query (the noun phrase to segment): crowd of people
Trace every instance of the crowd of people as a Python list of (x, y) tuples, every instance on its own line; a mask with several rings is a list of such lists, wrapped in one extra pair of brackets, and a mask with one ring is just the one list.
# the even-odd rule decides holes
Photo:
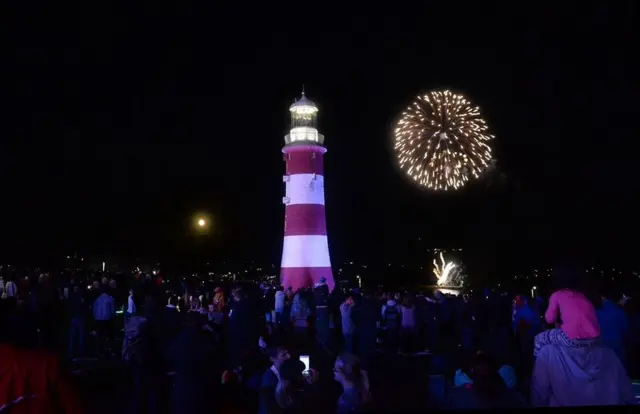
[(639, 374), (633, 349), (640, 343), (640, 318), (633, 299), (609, 291), (595, 296), (573, 268), (559, 268), (550, 299), (489, 291), (451, 295), (435, 292), (335, 289), (330, 292), (325, 280), (312, 287), (295, 292), (286, 287), (252, 283), (219, 284), (190, 283), (182, 279), (167, 281), (151, 275), (124, 276), (63, 274), (55, 278), (45, 273), (25, 276), (5, 275), (0, 279), (3, 367), (0, 383), (0, 411), (8, 407), (15, 413), (86, 412), (87, 397), (75, 391), (66, 374), (65, 363), (91, 356), (123, 367), (132, 386), (128, 404), (131, 413), (189, 413), (215, 404), (216, 412), (328, 412), (349, 413), (374, 410), (385, 394), (376, 378), (376, 361), (382, 356), (429, 359), (429, 395), (423, 407), (463, 409), (636, 404), (636, 398), (630, 378)]

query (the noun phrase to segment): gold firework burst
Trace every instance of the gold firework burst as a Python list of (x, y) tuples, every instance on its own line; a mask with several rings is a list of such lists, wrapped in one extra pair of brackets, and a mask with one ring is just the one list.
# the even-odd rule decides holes
[(394, 150), (401, 168), (419, 185), (435, 190), (453, 190), (461, 188), (472, 178), (479, 178), (481, 173), (491, 162), (491, 149), (489, 143), (494, 137), (488, 133), (488, 127), (482, 118), (478, 107), (473, 107), (469, 101), (462, 96), (446, 90), (431, 92), (419, 97), (403, 112), (394, 132)]

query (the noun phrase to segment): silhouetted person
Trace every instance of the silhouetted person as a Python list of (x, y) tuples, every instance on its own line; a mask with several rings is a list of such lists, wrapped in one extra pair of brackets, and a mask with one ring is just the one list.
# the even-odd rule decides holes
[(203, 330), (204, 322), (200, 314), (192, 312), (185, 315), (184, 328), (170, 344), (168, 354), (169, 362), (175, 371), (174, 384), (172, 391), (172, 413), (178, 414), (195, 412), (215, 401), (211, 394), (218, 378), (212, 375), (215, 365), (216, 351), (210, 333)]
[(234, 304), (229, 320), (229, 363), (231, 368), (236, 368), (242, 360), (242, 356), (245, 351), (252, 347), (257, 347), (259, 331), (258, 323), (257, 312), (251, 301), (248, 300), (244, 291), (240, 289), (236, 289), (233, 294)]

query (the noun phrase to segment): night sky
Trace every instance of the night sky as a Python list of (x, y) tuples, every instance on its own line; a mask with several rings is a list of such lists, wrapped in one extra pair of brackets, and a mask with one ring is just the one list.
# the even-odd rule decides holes
[[(3, 185), (0, 256), (5, 260), (52, 257), (74, 251), (132, 257), (178, 257), (196, 248), (215, 258), (253, 259), (279, 262), (283, 231), (282, 139), (288, 131), (288, 107), (303, 88), (319, 108), (319, 129), (326, 137), (325, 173), (329, 240), (334, 261), (354, 258), (374, 263), (420, 257), (423, 247), (463, 247), (492, 266), (499, 262), (517, 266), (568, 255), (606, 261), (635, 259), (639, 209), (637, 159), (638, 80), (635, 62), (638, 46), (633, 2), (588, 6), (489, 6), (472, 2), (426, 2), (424, 7), (391, 9), (387, 2), (354, 9), (327, 9), (318, 4), (280, 7), (273, 1), (258, 7), (238, 4), (236, 11), (214, 2), (183, 2), (143, 7), (135, 2), (92, 2), (64, 10), (58, 1), (40, 9), (20, 3), (5, 30), (11, 46), (2, 58), (3, 100), (0, 176)], [(390, 145), (394, 120), (418, 93), (446, 87), (463, 94), (480, 107), (492, 131), (499, 172), (456, 193), (434, 193), (413, 187), (396, 168)], [(214, 220), (214, 232), (204, 241), (189, 237), (188, 222), (196, 211), (208, 212)]]

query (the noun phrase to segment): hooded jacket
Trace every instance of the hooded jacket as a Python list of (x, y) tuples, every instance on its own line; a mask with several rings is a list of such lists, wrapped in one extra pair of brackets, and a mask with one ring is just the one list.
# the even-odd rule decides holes
[(591, 347), (577, 348), (564, 347), (560, 345), (547, 345), (541, 349), (535, 363), (531, 383), (531, 402), (533, 406), (549, 406), (554, 407), (604, 405), (624, 405), (635, 404), (635, 397), (630, 380), (627, 376), (623, 367), (613, 351), (607, 348), (595, 345)]

